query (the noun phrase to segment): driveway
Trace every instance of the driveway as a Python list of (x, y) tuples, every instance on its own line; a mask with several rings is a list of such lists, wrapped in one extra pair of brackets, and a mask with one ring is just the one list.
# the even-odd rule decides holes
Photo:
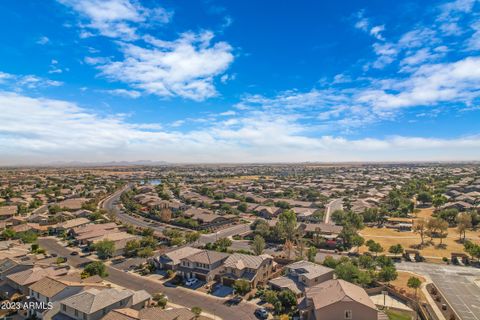
[[(243, 302), (238, 305), (229, 307), (223, 304), (224, 300), (207, 295), (195, 292), (195, 291), (179, 287), (171, 288), (152, 280), (128, 273), (109, 266), (106, 267), (109, 274), (106, 280), (126, 288), (133, 290), (139, 290), (143, 289), (151, 294), (159, 292), (166, 294), (171, 302), (180, 305), (190, 308), (198, 305), (202, 310), (226, 320), (232, 319), (232, 315), (235, 315), (235, 319), (257, 319), (254, 315), (255, 307), (248, 303)], [(76, 267), (84, 265), (92, 261), (78, 256), (70, 256), (70, 250), (57, 243), (56, 239), (50, 238), (40, 238), (38, 241), (39, 245), (50, 253), (56, 253), (60, 256), (68, 256), (67, 262), (71, 265)]]
[(480, 320), (480, 287), (473, 281), (480, 278), (480, 270), (476, 268), (447, 265), (442, 265), (426, 263), (413, 263), (403, 262), (397, 264), (397, 269), (414, 272), (430, 278), (455, 311), (461, 320)]

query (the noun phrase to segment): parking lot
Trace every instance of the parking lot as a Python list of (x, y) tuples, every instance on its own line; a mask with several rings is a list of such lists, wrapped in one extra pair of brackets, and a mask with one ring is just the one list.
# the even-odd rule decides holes
[(461, 320), (480, 320), (480, 287), (473, 281), (480, 278), (480, 270), (476, 268), (447, 265), (440, 265), (424, 263), (409, 263), (403, 262), (396, 265), (399, 270), (411, 271), (429, 277), (458, 315)]

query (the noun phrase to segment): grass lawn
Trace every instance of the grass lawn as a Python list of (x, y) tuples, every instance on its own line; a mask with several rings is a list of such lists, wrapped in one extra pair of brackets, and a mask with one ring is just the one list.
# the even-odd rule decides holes
[(411, 318), (410, 314), (398, 311), (388, 310), (386, 312), (387, 316), (388, 314), (389, 320), (411, 320)]
[[(384, 249), (384, 253), (388, 254), (389, 247), (400, 243), (406, 250), (416, 245), (420, 244), (420, 236), (413, 232), (399, 232), (395, 230), (386, 228), (370, 228), (368, 227), (360, 231), (360, 234), (367, 240), (371, 239), (381, 244)], [(429, 245), (420, 250), (423, 257), (432, 257), (440, 259), (444, 257), (450, 258), (452, 252), (464, 252), (464, 248), (463, 243), (458, 242), (459, 236), (455, 228), (449, 228), (447, 238), (443, 239), (444, 247), (439, 248), (438, 245), (441, 239), (434, 239), (432, 244)], [(421, 209), (417, 216), (417, 217), (426, 219), (430, 218), (433, 212), (433, 208), (428, 208), (424, 209)], [(467, 231), (467, 239), (472, 239), (475, 243), (480, 241), (480, 231)], [(369, 250), (364, 245), (360, 249), (360, 254)], [(427, 237), (425, 237), (425, 242), (431, 240)]]

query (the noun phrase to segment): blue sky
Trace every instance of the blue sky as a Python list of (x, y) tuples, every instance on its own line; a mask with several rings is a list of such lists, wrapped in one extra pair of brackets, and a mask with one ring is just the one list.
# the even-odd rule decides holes
[(28, 164), (61, 161), (163, 160), (173, 162), (247, 162), (480, 160), (479, 107), (480, 85), (480, 2), (475, 0), (437, 1), (202, 1), (67, 0), (45, 1), (0, 1), (0, 124), (0, 164)]

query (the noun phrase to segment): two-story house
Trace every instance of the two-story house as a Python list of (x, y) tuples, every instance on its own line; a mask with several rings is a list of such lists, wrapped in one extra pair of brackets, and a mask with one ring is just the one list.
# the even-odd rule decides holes
[(152, 259), (155, 266), (159, 269), (168, 270), (172, 270), (176, 271), (180, 265), (182, 259), (203, 251), (200, 249), (187, 246), (186, 247), (178, 248), (172, 250), (155, 257)]
[(375, 305), (363, 288), (342, 280), (328, 280), (306, 290), (305, 296), (298, 306), (300, 313), (301, 319), (306, 320), (336, 320), (340, 319), (349, 320), (372, 320), (389, 319), (384, 313), (379, 312)]
[(94, 288), (83, 291), (60, 301), (60, 313), (76, 320), (98, 320), (108, 314), (111, 310), (116, 309), (127, 308), (140, 309), (144, 307), (149, 303), (151, 296), (143, 290), (135, 292), (124, 288), (123, 290), (112, 288), (101, 290)]
[(298, 296), (302, 296), (306, 288), (311, 287), (334, 278), (334, 269), (329, 268), (318, 264), (303, 260), (287, 265), (285, 268), (285, 275), (271, 280), (268, 282), (272, 289), (281, 290), (289, 289)]
[(221, 252), (212, 251), (208, 250), (203, 250), (199, 252), (189, 256), (182, 259), (180, 265), (178, 269), (183, 277), (188, 279), (192, 278), (196, 278), (200, 280), (208, 282), (214, 280), (216, 275), (218, 275), (223, 269), (223, 262), (228, 258), (229, 254)]
[[(69, 276), (56, 278), (50, 277), (44, 278), (31, 285), (29, 288), (30, 292), (30, 298), (45, 305), (52, 303), (53, 305), (57, 305), (59, 301), (76, 294), (87, 288), (93, 287), (102, 288), (106, 288), (107, 286), (103, 284), (101, 278), (97, 276), (91, 277), (78, 281), (70, 281)], [(39, 310), (31, 309), (29, 315), (35, 315), (38, 319), (51, 318), (47, 315), (54, 315), (56, 308), (48, 309), (48, 308)]]
[(243, 279), (249, 281), (251, 288), (255, 288), (257, 284), (265, 282), (268, 278), (271, 275), (274, 263), (273, 258), (269, 255), (265, 254), (258, 256), (235, 253), (227, 258), (224, 263), (224, 268), (221, 274), (222, 283), (225, 285), (231, 285), (236, 281), (234, 280)]

